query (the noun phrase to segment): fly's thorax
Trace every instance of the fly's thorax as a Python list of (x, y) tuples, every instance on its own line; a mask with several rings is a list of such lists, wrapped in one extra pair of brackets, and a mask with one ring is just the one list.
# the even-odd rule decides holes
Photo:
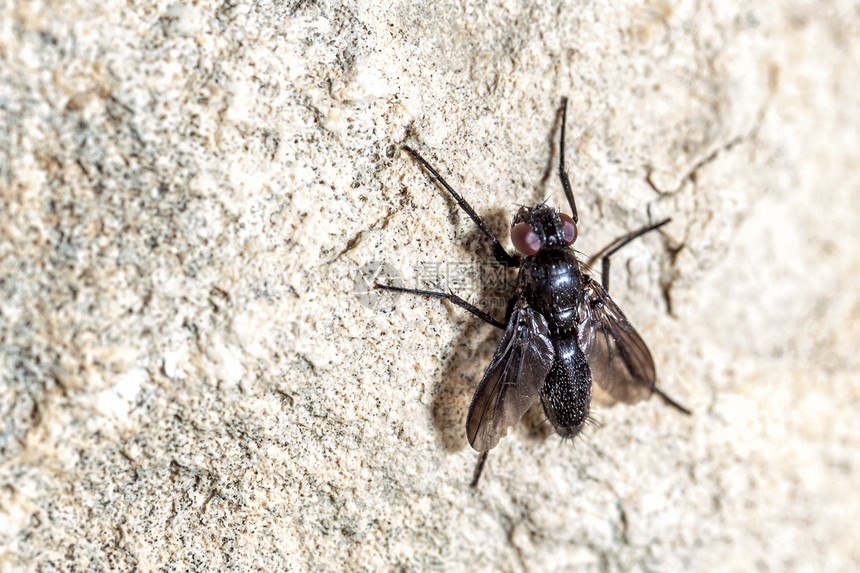
[(561, 247), (543, 249), (536, 254), (525, 259), (518, 277), (519, 289), (526, 294), (531, 306), (546, 318), (552, 332), (565, 332), (577, 329), (579, 321), (577, 309), (582, 293), (582, 275), (579, 264), (572, 249), (565, 246)]

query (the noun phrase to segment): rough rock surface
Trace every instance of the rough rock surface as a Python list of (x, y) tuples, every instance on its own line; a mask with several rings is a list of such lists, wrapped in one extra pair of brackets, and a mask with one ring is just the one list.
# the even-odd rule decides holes
[[(737, 6), (714, 2), (345, 2), (12, 2), (0, 7), (0, 570), (281, 571), (856, 571), (860, 565), (858, 474), (860, 470), (860, 298), (856, 278), (860, 272), (860, 15), (855, 2), (767, 1)], [(506, 224), (518, 204), (564, 200), (555, 173), (560, 97), (569, 96), (568, 161), (581, 215), (579, 250), (589, 254), (621, 233), (669, 215), (672, 224), (626, 248), (614, 259), (612, 293), (654, 352), (661, 387), (696, 412), (689, 419), (654, 399), (634, 405), (598, 406), (586, 439), (565, 443), (524, 421), (493, 451), (478, 490), (467, 487), (477, 455), (465, 443), (464, 421), (470, 397), (500, 337), (497, 331), (447, 303), (406, 297), (377, 299), (362, 290), (378, 260), (412, 286), (433, 279), (501, 316), (496, 287), (470, 275), (490, 258), (471, 222), (399, 147), (408, 143), (424, 153), (507, 241)]]

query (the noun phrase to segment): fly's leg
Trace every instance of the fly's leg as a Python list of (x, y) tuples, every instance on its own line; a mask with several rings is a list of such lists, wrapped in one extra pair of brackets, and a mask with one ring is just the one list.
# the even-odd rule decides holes
[(675, 408), (681, 412), (687, 415), (692, 415), (691, 411), (685, 407), (682, 406), (673, 399), (666, 394), (660, 389), (655, 385), (652, 387), (652, 391), (660, 396), (661, 399), (667, 404)]
[(566, 118), (567, 98), (562, 98), (562, 118), (560, 134), (560, 146), (559, 169), (559, 174), (564, 192), (572, 212), (572, 218), (575, 223), (578, 223), (578, 216), (574, 198), (568, 176), (566, 172), (564, 162), (565, 148), (565, 132)]
[[(508, 254), (497, 239), (487, 227), (475, 211), (420, 154), (408, 146), (402, 148), (411, 154), (450, 194), (475, 223), (479, 229), (492, 243), (494, 257), (501, 264), (505, 266), (519, 266), (520, 262), (519, 257)], [(459, 297), (451, 293), (402, 288), (393, 286), (376, 284), (374, 288), (447, 300), (471, 313), (486, 322), (496, 327), (505, 330), (505, 325)]]
[[(657, 223), (629, 233), (617, 239), (602, 249), (589, 260), (589, 264), (599, 258), (601, 258), (602, 267), (601, 282), (608, 294), (609, 286), (610, 256), (634, 240), (649, 232), (653, 231), (663, 226), (672, 220), (668, 218)], [(655, 385), (652, 385), (651, 390), (659, 396), (667, 404), (687, 415), (692, 415), (691, 411), (677, 402)]]
[(482, 474), (488, 455), (489, 450), (484, 450), (479, 456), (478, 462), (474, 471), (473, 475), (473, 479), (469, 486), (472, 488), (476, 488), (480, 477)]
[(592, 262), (600, 258), (602, 265), (601, 282), (605, 290), (609, 293), (609, 283), (610, 257), (619, 250), (634, 240), (669, 223), (672, 219), (668, 218), (657, 223), (629, 233), (615, 240), (601, 250), (589, 259), (588, 264), (590, 266)]
[(422, 156), (410, 147), (404, 145), (403, 149), (410, 153), (422, 166), (430, 172), (433, 176), (450, 194), (459, 205), (475, 223), (481, 232), (491, 241), (494, 256), (499, 263), (505, 266), (519, 266), (520, 262), (519, 257), (510, 255), (502, 246), (498, 240), (486, 226), (482, 220), (475, 211), (444, 179)]
[(374, 288), (391, 291), (447, 300), (456, 305), (466, 310), (484, 321), (500, 329), (504, 330), (506, 325), (496, 320), (478, 308), (452, 293), (446, 293), (404, 288), (386, 285), (382, 285), (376, 284)]

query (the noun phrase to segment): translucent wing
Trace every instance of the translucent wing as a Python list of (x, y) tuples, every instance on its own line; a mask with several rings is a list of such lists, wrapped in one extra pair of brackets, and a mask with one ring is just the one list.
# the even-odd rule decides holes
[(579, 339), (592, 373), (592, 379), (615, 399), (627, 403), (632, 403), (649, 397), (655, 388), (656, 371), (651, 354), (646, 345), (618, 307), (600, 284), (584, 274), (583, 297), (578, 308), (580, 322)]
[(504, 335), (471, 403), (467, 419), (467, 434), (471, 447), (480, 452), (494, 448), (505, 434), (508, 426), (515, 425), (536, 400), (553, 363), (554, 351), (547, 323), (543, 316), (529, 307), (522, 295), (515, 304)]

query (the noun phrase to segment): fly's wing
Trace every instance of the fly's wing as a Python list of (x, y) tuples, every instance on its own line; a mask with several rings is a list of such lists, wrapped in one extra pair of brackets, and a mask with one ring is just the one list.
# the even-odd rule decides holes
[(580, 322), (579, 339), (592, 373), (592, 379), (615, 399), (627, 403), (632, 403), (649, 397), (655, 388), (656, 372), (652, 356), (646, 345), (618, 307), (600, 284), (584, 274), (583, 296), (578, 308)]
[(515, 425), (536, 400), (553, 363), (554, 351), (547, 322), (543, 316), (528, 306), (525, 298), (521, 296), (514, 307), (504, 335), (471, 403), (467, 419), (467, 434), (470, 445), (477, 451), (482, 452), (495, 447), (506, 432), (508, 426)]

